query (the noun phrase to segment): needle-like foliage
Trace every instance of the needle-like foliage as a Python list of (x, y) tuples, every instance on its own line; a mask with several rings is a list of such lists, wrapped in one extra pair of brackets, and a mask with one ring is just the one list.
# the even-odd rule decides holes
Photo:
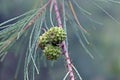
[[(33, 11), (30, 11), (24, 14), (9, 20), (4, 22), (0, 24), (1, 27), (2, 25), (0, 33), (0, 57), (2, 57), (8, 50), (13, 44), (16, 40), (18, 40), (25, 31), (24, 27), (25, 29), (25, 27), (32, 18), (34, 17), (36, 10), (31, 10)], [(13, 20), (17, 22), (11, 24), (7, 24), (13, 21)]]
[[(102, 23), (91, 18), (92, 12), (89, 11), (83, 8), (79, 2), (80, 0), (41, 0), (40, 7), (40, 8), (29, 11), (21, 15), (4, 22), (0, 24), (0, 60), (3, 61), (4, 57), (10, 52), (8, 52), (14, 44), (16, 44), (21, 38), (24, 39), (26, 34), (28, 39), (28, 44), (26, 50), (24, 62), (24, 80), (36, 80), (36, 75), (40, 74), (40, 61), (42, 53), (40, 53), (39, 44), (39, 36), (46, 32), (47, 30), (48, 32), (50, 28), (53, 27), (57, 26), (63, 28), (66, 33), (67, 36), (64, 39), (66, 38), (65, 42), (62, 43), (63, 39), (62, 41), (59, 40), (58, 42), (63, 44), (60, 45), (59, 43), (59, 48), (56, 49), (62, 48), (62, 52), (65, 57), (66, 62), (68, 70), (66, 73), (66, 76), (62, 79), (65, 80), (66, 80), (67, 76), (70, 75), (70, 80), (75, 80), (74, 74), (72, 73), (76, 72), (79, 78), (79, 80), (83, 80), (82, 79), (79, 73), (75, 67), (72, 63), (68, 53), (69, 53), (69, 42), (68, 32), (69, 34), (68, 28), (72, 28), (72, 29), (80, 44), (83, 48), (90, 56), (93, 60), (94, 58), (94, 57), (87, 47), (88, 46), (91, 44), (87, 38), (88, 37), (86, 37), (89, 33), (86, 26), (82, 26), (81, 20), (82, 22), (81, 15), (83, 15), (84, 16), (90, 21), (98, 25), (103, 25)], [(119, 1), (109, 0), (84, 0), (89, 2), (102, 11), (115, 22), (119, 24), (120, 24), (120, 22), (117, 20), (108, 12), (101, 6), (96, 2), (104, 2), (108, 3), (110, 2), (119, 4), (120, 3)], [(54, 41), (56, 40), (55, 37), (56, 35), (52, 38), (49, 37), (53, 37), (49, 34), (48, 35), (49, 39), (55, 44), (57, 43), (58, 45), (58, 43)], [(18, 68), (17, 68), (15, 77), (16, 79), (19, 72), (19, 67), (20, 63), (19, 63)], [(45, 52), (47, 56), (47, 54), (46, 50), (42, 51)], [(19, 62), (23, 59), (21, 57)], [(81, 14), (80, 16), (79, 14), (80, 12)], [(77, 9), (78, 11), (75, 10)]]

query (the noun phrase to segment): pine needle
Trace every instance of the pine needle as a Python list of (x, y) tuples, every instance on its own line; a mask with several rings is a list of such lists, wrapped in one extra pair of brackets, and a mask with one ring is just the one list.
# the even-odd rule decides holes
[[(66, 33), (67, 36), (67, 29), (66, 18), (66, 14), (65, 10), (66, 12), (65, 7), (65, 0), (61, 1), (63, 2), (63, 23), (64, 29)], [(66, 37), (66, 42), (65, 40), (67, 49), (68, 51), (68, 37)]]
[(112, 15), (99, 5), (95, 2), (93, 0), (92, 3), (105, 13), (107, 15), (114, 21), (119, 24), (120, 24), (120, 22), (113, 17)]
[(79, 3), (74, 0), (73, 1), (79, 9), (77, 10), (82, 10), (80, 11), (89, 15), (91, 15), (93, 14), (83, 8), (78, 4)]
[(63, 80), (67, 80), (66, 79), (70, 72), (66, 72), (68, 73), (64, 76)]
[(73, 15), (75, 19), (75, 20), (81, 29), (86, 33), (88, 32), (81, 26), (81, 25), (78, 19), (74, 9), (72, 4), (70, 0), (68, 0), (69, 4), (69, 6)]
[[(0, 24), (0, 26), (2, 26), (8, 23), (18, 19), (32, 14), (37, 10), (32, 10), (30, 11), (29, 11), (21, 15), (14, 18), (8, 20)], [(3, 26), (2, 28), (4, 28)]]
[(53, 4), (54, 0), (51, 1), (50, 10), (50, 21), (52, 26), (54, 26), (53, 19), (52, 21), (52, 16)]
[(77, 74), (79, 78), (79, 80), (82, 80), (82, 78), (79, 73), (75, 66), (72, 64), (73, 69), (74, 69)]
[[(72, 25), (71, 29), (72, 27), (74, 31), (79, 41), (79, 42), (88, 54), (93, 60), (94, 58), (94, 57), (91, 53), (87, 48), (83, 42), (78, 32), (78, 29), (75, 27), (77, 26), (73, 20), (68, 22), (70, 22), (70, 25)], [(73, 24), (74, 24), (75, 25), (73, 25)], [(74, 29), (73, 27), (74, 26)]]
[(110, 2), (118, 4), (120, 4), (120, 1), (110, 0), (96, 0), (94, 1), (106, 2)]

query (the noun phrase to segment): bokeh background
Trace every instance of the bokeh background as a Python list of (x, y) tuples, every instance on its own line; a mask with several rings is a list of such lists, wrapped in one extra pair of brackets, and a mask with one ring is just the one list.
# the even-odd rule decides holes
[[(77, 15), (79, 15), (79, 20), (81, 24), (88, 32), (89, 33), (85, 35), (90, 43), (89, 46), (82, 38), (83, 42), (94, 57), (94, 59), (93, 59), (88, 55), (84, 49), (79, 43), (79, 41), (73, 29), (74, 28), (69, 27), (69, 22), (67, 28), (68, 32), (69, 52), (69, 53), (73, 63), (79, 72), (83, 80), (120, 80), (120, 4), (119, 0), (115, 0), (117, 1), (115, 2), (112, 0), (110, 1), (106, 0), (93, 0), (93, 2), (90, 1), (92, 0), (77, 0), (75, 1), (79, 1), (80, 6), (91, 13), (92, 15), (87, 16), (89, 15), (82, 14), (82, 12), (74, 5)], [(24, 56), (26, 56), (22, 53), (25, 53), (29, 36), (27, 37), (22, 41), (22, 45), (18, 40), (12, 48), (10, 49), (8, 54), (3, 62), (0, 62), (0, 80), (14, 80), (14, 78), (19, 61), (21, 55), (22, 59), (18, 76), (16, 80), (23, 80), (24, 62)], [(39, 0), (0, 0), (0, 23), (1, 23), (9, 19), (17, 16), (37, 7), (39, 3)], [(49, 65), (49, 61), (46, 63), (47, 65), (44, 64), (44, 60), (39, 63), (41, 64), (40, 71), (40, 75), (36, 77), (41, 78), (38, 80), (62, 80), (66, 73), (66, 70), (64, 58), (61, 57), (58, 61), (54, 63), (54, 66)], [(94, 3), (94, 1), (101, 6), (103, 8), (101, 8), (95, 4)], [(78, 80), (78, 78), (76, 75), (76, 80)]]

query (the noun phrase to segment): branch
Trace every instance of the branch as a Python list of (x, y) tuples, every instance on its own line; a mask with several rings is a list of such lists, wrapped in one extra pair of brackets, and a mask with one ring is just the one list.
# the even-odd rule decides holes
[[(69, 74), (70, 80), (75, 80), (74, 73), (73, 72), (72, 65), (68, 52), (65, 41), (62, 43), (62, 48), (64, 52), (64, 54), (66, 58), (67, 66)], [(60, 15), (57, 4), (56, 0), (54, 0), (54, 9), (56, 14), (56, 18), (57, 20), (58, 26), (63, 28)]]

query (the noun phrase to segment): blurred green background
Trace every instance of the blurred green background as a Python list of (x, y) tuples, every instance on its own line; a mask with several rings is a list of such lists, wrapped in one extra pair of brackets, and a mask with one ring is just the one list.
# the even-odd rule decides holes
[[(90, 1), (92, 0), (76, 0), (79, 1), (80, 6), (91, 13), (93, 15), (87, 16), (89, 15), (83, 15), (75, 5), (74, 6), (75, 9), (82, 26), (87, 30), (89, 34), (86, 35), (91, 45), (87, 45), (83, 39), (83, 41), (86, 46), (90, 51), (94, 57), (94, 59), (91, 59), (90, 57), (79, 43), (79, 41), (76, 36), (72, 28), (68, 26), (67, 25), (68, 32), (69, 50), (70, 56), (74, 65), (78, 70), (84, 80), (120, 80), (120, 4), (118, 3), (102, 1), (96, 0), (95, 2), (101, 6), (101, 7), (107, 11), (107, 12), (102, 11), (99, 7), (94, 4), (95, 3)], [(39, 0), (0, 0), (0, 23), (9, 19), (15, 17), (28, 11), (34, 8), (39, 4)], [(28, 40), (24, 41), (23, 40), (24, 44), (20, 44), (19, 41), (14, 45), (19, 46), (22, 48), (17, 47), (20, 51), (16, 53), (15, 51), (17, 48), (12, 47), (9, 53), (3, 62), (0, 62), (0, 80), (13, 80), (13, 79), (16, 69), (19, 57), (13, 54), (17, 54), (20, 55), (21, 53), (25, 53), (25, 48), (27, 44), (24, 43)], [(45, 61), (41, 61), (40, 75), (36, 77), (41, 78), (38, 80), (62, 80), (66, 73), (65, 64), (63, 58), (61, 58), (56, 62), (55, 62), (54, 66), (47, 66), (43, 65)], [(22, 55), (23, 59), (21, 65), (20, 72), (17, 80), (23, 80), (23, 71), (24, 59), (24, 55)], [(76, 80), (78, 80), (77, 76), (76, 75)], [(49, 64), (49, 61), (46, 63)], [(69, 22), (68, 25), (70, 25)], [(27, 38), (30, 36), (26, 37)]]

